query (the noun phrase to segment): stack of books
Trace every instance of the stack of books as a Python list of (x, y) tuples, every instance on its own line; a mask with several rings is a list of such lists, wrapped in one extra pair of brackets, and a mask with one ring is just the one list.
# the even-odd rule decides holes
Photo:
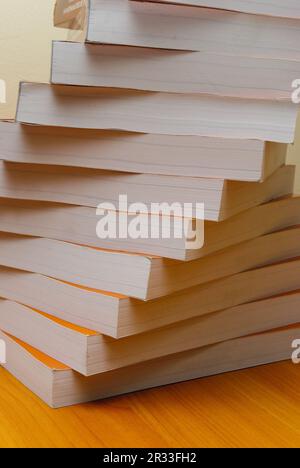
[[(300, 197), (293, 195), (295, 167), (286, 165), (287, 144), (293, 143), (298, 107), (292, 100), (293, 83), (300, 75), (300, 8), (294, 0), (258, 2), (232, 0), (226, 3), (229, 11), (221, 10), (224, 2), (191, 0), (149, 2), (122, 0), (90, 0), (86, 43), (54, 42), (51, 84), (22, 83), (16, 121), (0, 123), (1, 164), (0, 169), (0, 335), (7, 348), (5, 368), (53, 407), (58, 407), (291, 358), (293, 341), (300, 337)], [(58, 11), (71, 13), (70, 2), (58, 1)]]

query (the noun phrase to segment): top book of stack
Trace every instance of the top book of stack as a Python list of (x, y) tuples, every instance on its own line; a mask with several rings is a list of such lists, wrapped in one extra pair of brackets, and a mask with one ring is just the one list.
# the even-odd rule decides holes
[[(198, 2), (195, 7), (170, 3), (161, 3), (115, 0), (90, 0), (87, 41), (96, 43), (125, 45), (166, 49), (220, 53), (256, 57), (296, 60), (300, 58), (299, 43), (300, 39), (299, 16), (300, 7), (296, 8), (298, 12), (297, 19), (291, 18), (251, 15), (245, 13), (198, 7), (210, 3), (219, 4), (222, 2)], [(288, 6), (290, 2), (284, 2), (285, 6), (281, 7), (282, 15), (291, 16), (291, 10)], [(226, 2), (226, 9), (232, 4), (237, 2)], [(270, 11), (274, 11), (271, 7), (274, 2), (270, 2)], [(239, 2), (251, 4), (252, 2)]]
[(252, 14), (261, 15), (266, 15), (278, 17), (295, 18), (300, 19), (300, 6), (298, 0), (285, 0), (284, 2), (281, 0), (265, 0), (263, 1), (245, 0), (171, 0), (147, 0), (153, 2), (171, 4), (177, 4), (195, 6), (235, 11)]

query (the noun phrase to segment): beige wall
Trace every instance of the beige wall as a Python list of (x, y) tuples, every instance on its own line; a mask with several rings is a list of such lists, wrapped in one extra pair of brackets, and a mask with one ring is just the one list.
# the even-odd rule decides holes
[(52, 17), (54, 0), (0, 0), (0, 79), (6, 80), (7, 86), (7, 105), (0, 104), (0, 118), (14, 118), (19, 84), (20, 81), (32, 81), (45, 82), (49, 81), (51, 49), (51, 39), (62, 39), (66, 38), (67, 32), (61, 29), (54, 30), (52, 26)]
[[(54, 0), (0, 0), (0, 79), (6, 80), (7, 86), (7, 104), (0, 104), (0, 119), (14, 119), (19, 85), (19, 81), (28, 81), (45, 82), (49, 81), (51, 52), (51, 41), (55, 39), (59, 40), (70, 38), (70, 34), (66, 30), (53, 28), (52, 24)], [(296, 190), (300, 193), (300, 120), (299, 118), (296, 143), (289, 148), (289, 161), (299, 164), (296, 186)]]

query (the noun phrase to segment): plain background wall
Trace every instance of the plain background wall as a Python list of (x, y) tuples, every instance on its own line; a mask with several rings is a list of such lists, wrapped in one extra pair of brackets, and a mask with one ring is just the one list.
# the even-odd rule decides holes
[[(53, 12), (55, 0), (0, 0), (0, 79), (4, 79), (7, 84), (7, 104), (0, 104), (0, 119), (14, 119), (20, 81), (48, 82), (50, 74), (51, 48), (51, 41), (71, 39), (71, 32), (53, 27)], [(299, 118), (295, 144), (289, 147), (289, 162), (298, 164), (298, 169), (295, 192), (300, 193), (300, 118)]]
[(67, 31), (62, 29), (54, 29), (52, 26), (52, 19), (54, 4), (54, 0), (0, 0), (0, 79), (4, 79), (7, 84), (7, 105), (0, 104), (0, 118), (14, 118), (18, 94), (19, 81), (30, 81), (45, 82), (49, 81), (50, 71), (51, 49), (51, 43), (52, 39), (62, 40), (67, 38)]

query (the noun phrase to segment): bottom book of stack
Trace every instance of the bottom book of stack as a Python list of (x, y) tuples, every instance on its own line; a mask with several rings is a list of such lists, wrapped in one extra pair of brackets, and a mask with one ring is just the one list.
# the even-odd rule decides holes
[(300, 336), (300, 324), (267, 332), (234, 339), (157, 359), (88, 377), (83, 376), (21, 341), (0, 331), (0, 338), (5, 341), (7, 348), (7, 362), (4, 367), (13, 375), (52, 407), (56, 408), (119, 395), (131, 392), (179, 382), (218, 374), (290, 359), (292, 354), (292, 342)]

